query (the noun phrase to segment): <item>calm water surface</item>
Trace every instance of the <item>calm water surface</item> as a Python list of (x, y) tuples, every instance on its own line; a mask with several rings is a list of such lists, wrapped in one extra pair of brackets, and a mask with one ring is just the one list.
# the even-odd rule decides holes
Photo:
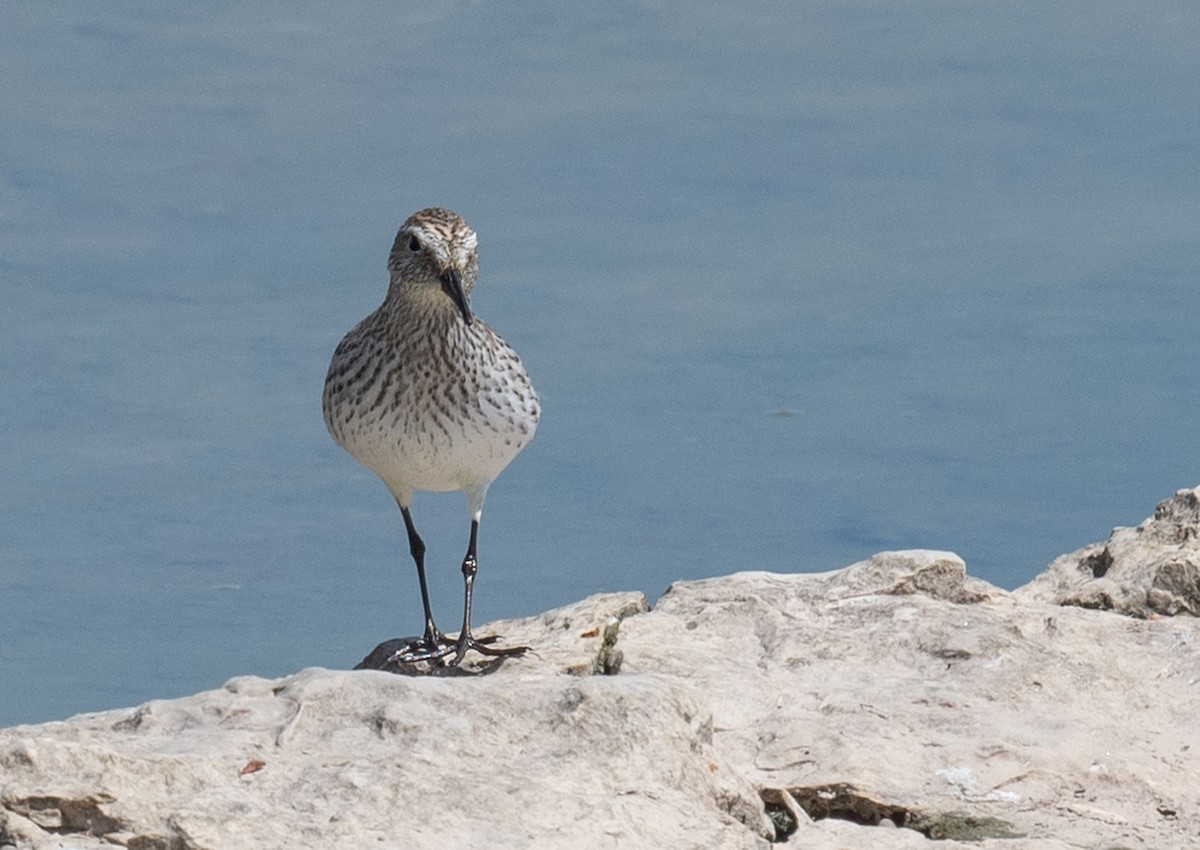
[[(390, 239), (409, 212), (431, 203), (458, 209), (480, 233), (482, 274), (473, 306), (521, 352), (544, 399), (539, 437), (493, 486), (482, 530), (478, 620), (535, 613), (597, 591), (638, 589), (656, 597), (671, 581), (752, 569), (811, 571), (840, 567), (887, 548), (928, 547), (958, 551), (974, 574), (1008, 588), (1026, 582), (1056, 556), (1141, 519), (1176, 488), (1198, 484), (1196, 338), (1200, 301), (1200, 11), (1188, 2), (1015, 4), (854, 2), (685, 4), (444, 3), (412, 8), (371, 3), (201, 6), (181, 3), (5, 3), (2, 21), (0, 276), (0, 726), (190, 693), (239, 674), (282, 675), (307, 665), (350, 666), (379, 640), (417, 629), (420, 609), (398, 512), (380, 483), (331, 443), (320, 420), (320, 391), (328, 359), (341, 334), (382, 300)], [(413, 511), (430, 547), (434, 602), (445, 624), (457, 619), (467, 522), (460, 494), (419, 496)]]

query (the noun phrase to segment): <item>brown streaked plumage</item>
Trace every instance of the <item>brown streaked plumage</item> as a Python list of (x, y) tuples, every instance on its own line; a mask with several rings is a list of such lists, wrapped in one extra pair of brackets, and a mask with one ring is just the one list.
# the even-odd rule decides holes
[[(382, 480), (399, 504), (417, 569), (426, 621), (424, 636), (394, 658), (401, 663), (439, 660), (446, 666), (457, 666), (470, 648), (489, 656), (522, 653), (526, 647), (496, 648), (472, 636), (470, 620), (478, 528), (489, 485), (534, 435), (540, 412), (537, 396), (518, 356), (496, 332), (472, 314), (469, 297), (478, 275), (475, 234), (462, 218), (450, 210), (429, 207), (412, 215), (399, 230), (389, 258), (390, 283), (383, 303), (345, 336), (334, 353), (325, 382), (323, 408), (326, 424), (335, 441)], [(468, 549), (462, 565), (465, 585), (463, 625), (457, 640), (442, 636), (432, 618), (424, 567), (424, 546), (408, 511), (415, 490), (464, 491), (472, 521)]]

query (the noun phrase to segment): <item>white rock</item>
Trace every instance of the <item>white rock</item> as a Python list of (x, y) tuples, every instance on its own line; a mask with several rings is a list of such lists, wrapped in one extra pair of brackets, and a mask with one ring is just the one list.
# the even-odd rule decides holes
[[(626, 672), (655, 672), (692, 683), (712, 707), (716, 748), (761, 788), (786, 790), (809, 811), (868, 822), (883, 819), (938, 835), (994, 835), (997, 847), (1133, 846), (1184, 847), (1200, 832), (1200, 772), (1194, 718), (1200, 678), (1196, 620), (1136, 621), (1099, 612), (1019, 602), (998, 588), (964, 578), (960, 560), (947, 552), (888, 552), (840, 571), (819, 575), (746, 574), (674, 585), (650, 613), (626, 620), (620, 633)], [(849, 826), (830, 817), (801, 827), (803, 846), (921, 846), (922, 834), (856, 826), (855, 844), (840, 843)], [(1089, 770), (1100, 759), (1110, 767), (1103, 775)]]
[(1029, 584), (1014, 592), (1019, 598), (1056, 604), (1115, 611), (1138, 617), (1181, 614), (1200, 615), (1200, 488), (1178, 490), (1173, 497), (1160, 503), (1153, 515), (1134, 528), (1120, 527), (1114, 529), (1106, 543), (1095, 543), (1059, 558)]
[[(158, 848), (294, 848), (363, 847), (460, 848), (484, 842), (488, 847), (756, 847), (769, 831), (758, 794), (711, 746), (711, 721), (701, 697), (686, 686), (657, 675), (572, 676), (537, 658), (483, 677), (411, 678), (373, 671), (308, 670), (281, 680), (238, 677), (219, 690), (182, 699), (149, 703), (135, 710), (85, 715), (63, 722), (0, 731), (0, 842), (35, 848), (55, 848), (70, 834), (70, 846)], [(559, 632), (544, 635), (552, 655), (557, 641), (589, 644), (571, 660), (581, 664), (595, 648), (579, 610), (604, 608), (602, 596), (536, 620)], [(627, 605), (627, 594), (608, 598), (615, 610)]]
[(62, 722), (0, 730), (0, 846), (193, 850), (350, 847), (763, 848), (770, 833), (762, 801), (796, 844), (808, 848), (928, 848), (932, 850), (1058, 850), (1069, 847), (1193, 847), (1200, 833), (1200, 762), (1194, 722), (1200, 691), (1198, 619), (1140, 619), (1047, 603), (972, 579), (952, 552), (891, 552), (831, 573), (786, 575), (756, 572), (674, 585), (649, 613), (638, 594), (600, 595), (542, 616), (485, 627), (536, 650), (475, 676), (407, 677), (372, 671), (309, 670), (278, 680), (235, 678), (220, 690)]

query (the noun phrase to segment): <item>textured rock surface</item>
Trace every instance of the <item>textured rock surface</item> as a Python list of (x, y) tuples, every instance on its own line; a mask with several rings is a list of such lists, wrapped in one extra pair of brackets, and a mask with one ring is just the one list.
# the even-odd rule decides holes
[(537, 651), (474, 676), (408, 677), (379, 672), (309, 670), (275, 681), (246, 677), (189, 698), (0, 731), (0, 843), (26, 848), (164, 848), (490, 847), (765, 848), (774, 822), (793, 847), (1047, 850), (1051, 848), (1188, 847), (1200, 846), (1200, 763), (1194, 720), (1200, 692), (1200, 622), (1192, 618), (1139, 619), (1022, 599), (966, 576), (963, 562), (950, 552), (891, 552), (825, 575), (749, 573), (676, 585), (648, 613), (639, 594), (602, 595), (536, 618), (492, 624), (507, 640), (533, 644)]
[(1120, 527), (1114, 529), (1107, 542), (1092, 544), (1055, 560), (1046, 571), (1015, 593), (1021, 599), (1113, 611), (1137, 617), (1184, 614), (1200, 616), (1200, 492), (1200, 487), (1177, 491), (1173, 497), (1160, 503), (1152, 515), (1134, 528)]
[(455, 678), (403, 677), (380, 672), (309, 670), (277, 681), (246, 677), (192, 697), (0, 732), (0, 846), (110, 848), (115, 844), (140, 849), (346, 847), (461, 848), (482, 842), (491, 847), (754, 847), (769, 830), (757, 791), (712, 748), (711, 716), (698, 693), (658, 675), (578, 676), (563, 673), (563, 659), (581, 663), (598, 652), (602, 637), (589, 635), (615, 611), (629, 608), (628, 593), (594, 598), (537, 620), (545, 627), (550, 663), (535, 658), (494, 675)]
[(627, 673), (655, 673), (693, 684), (713, 708), (714, 744), (728, 760), (777, 802), (785, 791), (809, 812), (867, 823), (888, 822), (912, 829), (868, 828), (828, 819), (802, 825), (795, 840), (805, 847), (921, 847), (930, 836), (993, 837), (974, 847), (1200, 847), (1200, 756), (1194, 717), (1200, 693), (1200, 624), (1191, 618), (1133, 620), (1103, 612), (1019, 602), (1002, 590), (965, 578), (961, 560), (948, 552), (887, 553), (840, 571), (821, 575), (746, 574), (673, 586), (649, 615), (627, 619), (620, 634)]

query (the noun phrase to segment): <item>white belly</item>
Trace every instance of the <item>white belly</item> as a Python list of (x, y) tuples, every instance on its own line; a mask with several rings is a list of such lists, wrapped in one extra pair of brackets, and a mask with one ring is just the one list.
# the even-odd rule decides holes
[(389, 349), (387, 337), (370, 337), (336, 353), (326, 384), (323, 403), (326, 424), (335, 440), (364, 465), (374, 471), (403, 505), (409, 504), (414, 490), (448, 491), (464, 490), (472, 501), (481, 501), (486, 488), (532, 438), (539, 418), (538, 400), (518, 357), (481, 321), (469, 328), (456, 328), (448, 341), (436, 346), (428, 336), (420, 344)]
[(389, 412), (385, 409), (378, 415), (365, 414), (333, 436), (354, 457), (378, 476), (398, 498), (406, 501), (413, 490), (446, 491), (459, 490), (468, 491), (493, 481), (530, 440), (536, 427), (536, 418), (528, 416), (510, 421), (497, 410), (493, 416), (477, 408), (468, 416), (456, 411), (450, 416), (430, 409)]

